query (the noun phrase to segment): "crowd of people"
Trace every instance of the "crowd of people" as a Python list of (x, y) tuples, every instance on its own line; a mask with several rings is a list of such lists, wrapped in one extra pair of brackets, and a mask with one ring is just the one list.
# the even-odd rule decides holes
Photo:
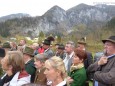
[[(51, 44), (54, 39), (53, 37), (46, 38), (41, 44), (35, 43), (31, 44), (33, 45), (28, 45), (24, 39), (21, 39), (18, 45), (14, 42), (6, 42), (1, 45), (0, 50), (0, 86), (89, 86), (89, 85), (88, 81), (92, 81), (94, 86), (115, 86), (115, 36), (110, 36), (110, 37), (102, 41), (104, 45), (104, 48), (102, 52), (97, 52), (93, 58), (92, 53), (87, 51), (86, 46), (86, 42), (83, 40), (79, 40), (77, 43), (77, 47), (73, 41), (69, 41), (65, 44), (59, 43), (55, 44), (55, 47), (52, 47)], [(54, 48), (56, 49), (51, 49)]]

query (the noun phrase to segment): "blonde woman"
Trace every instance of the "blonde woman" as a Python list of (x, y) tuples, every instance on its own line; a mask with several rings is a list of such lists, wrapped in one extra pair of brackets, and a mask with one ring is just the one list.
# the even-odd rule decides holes
[(2, 66), (2, 68), (6, 73), (0, 80), (0, 86), (20, 86), (24, 84), (30, 83), (30, 77), (31, 77), (24, 69), (24, 67), (25, 63), (24, 65), (23, 54), (19, 51), (9, 51), (6, 55), (2, 60), (1, 62)]
[(67, 86), (65, 79), (66, 77), (66, 73), (65, 66), (62, 59), (59, 57), (56, 56), (52, 57), (50, 59), (46, 60), (45, 64), (46, 70), (44, 71), (44, 75), (45, 74), (48, 81), (49, 81), (48, 85), (53, 86)]

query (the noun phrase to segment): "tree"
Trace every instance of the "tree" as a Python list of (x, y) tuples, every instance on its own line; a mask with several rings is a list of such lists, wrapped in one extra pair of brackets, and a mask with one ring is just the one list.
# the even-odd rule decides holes
[(39, 43), (40, 43), (45, 39), (45, 35), (42, 30), (39, 34)]

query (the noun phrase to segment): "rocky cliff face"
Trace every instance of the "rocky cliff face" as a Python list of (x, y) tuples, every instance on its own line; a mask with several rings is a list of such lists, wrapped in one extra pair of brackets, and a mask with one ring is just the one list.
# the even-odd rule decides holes
[[(112, 12), (113, 10), (114, 9), (108, 10), (112, 7), (112, 8), (115, 8), (115, 6), (112, 6), (114, 7), (110, 6), (104, 5), (88, 6), (90, 5), (81, 4), (79, 5), (68, 10), (67, 9), (67, 14), (69, 18), (71, 25), (72, 26), (76, 24), (80, 24), (81, 23), (85, 24), (89, 24), (94, 21), (98, 21), (105, 22), (109, 20), (113, 17), (115, 16), (115, 13)], [(111, 11), (111, 14), (110, 13), (109, 11)]]
[(61, 29), (67, 30), (68, 28), (69, 20), (67, 14), (66, 16), (66, 11), (61, 8), (57, 6), (52, 7), (50, 10), (48, 10), (44, 15), (43, 14), (39, 20), (38, 24), (37, 22), (37, 27), (35, 31), (37, 31), (34, 33), (38, 34), (40, 31), (47, 32), (53, 32), (51, 31), (55, 32), (59, 31)]
[[(23, 18), (19, 19), (15, 21), (16, 23), (17, 24), (12, 23), (14, 24), (13, 28), (10, 28), (10, 33), (12, 29), (15, 33), (15, 30), (19, 30), (20, 31), (24, 34), (25, 32), (27, 35), (28, 31), (32, 36), (36, 36), (38, 35), (40, 31), (47, 32), (57, 32), (61, 33), (67, 31), (67, 32), (71, 31), (72, 27), (76, 26), (74, 25), (82, 24), (86, 24), (84, 25), (88, 26), (93, 22), (106, 22), (111, 19), (111, 18), (115, 16), (115, 6), (103, 5), (98, 5), (92, 6), (84, 4), (79, 4), (81, 5), (78, 5), (66, 11), (61, 8), (57, 6), (55, 6), (48, 10), (44, 15), (37, 17), (29, 17), (25, 19)], [(0, 23), (0, 28), (2, 28), (3, 24), (2, 22), (2, 27)], [(18, 29), (21, 28), (21, 30)]]

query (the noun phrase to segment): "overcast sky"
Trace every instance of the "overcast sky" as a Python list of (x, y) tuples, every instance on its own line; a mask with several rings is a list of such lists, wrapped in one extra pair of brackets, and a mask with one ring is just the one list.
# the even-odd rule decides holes
[(26, 13), (31, 15), (32, 16), (40, 16), (42, 15), (48, 10), (55, 5), (57, 5), (65, 10), (66, 10), (77, 5), (81, 3), (84, 3), (90, 5), (100, 4), (104, 4), (115, 5), (115, 0), (0, 0), (0, 17), (3, 16), (10, 15), (8, 14), (22, 13)]

